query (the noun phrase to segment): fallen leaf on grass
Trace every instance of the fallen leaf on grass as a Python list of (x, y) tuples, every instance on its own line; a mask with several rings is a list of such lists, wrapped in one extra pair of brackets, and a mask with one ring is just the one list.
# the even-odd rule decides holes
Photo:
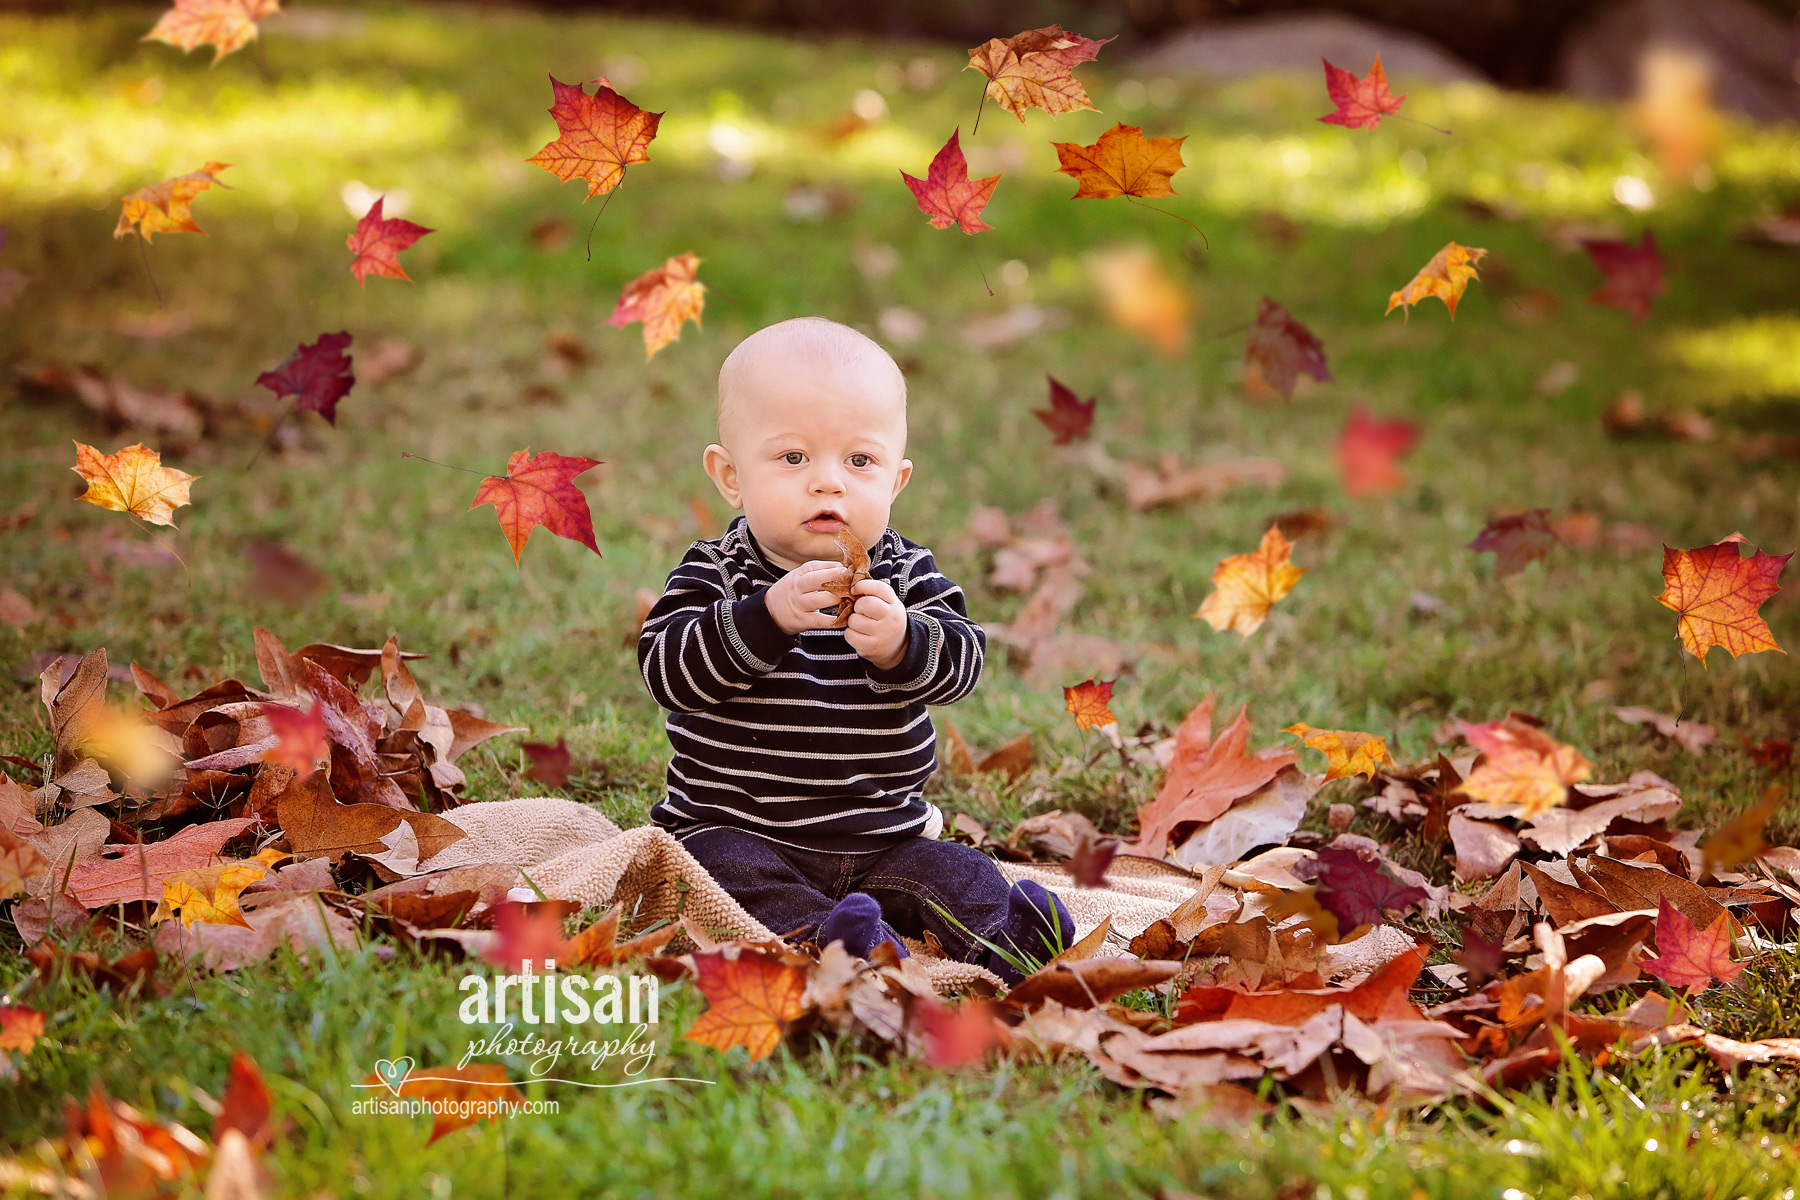
[(1716, 729), (1709, 725), (1693, 721), (1683, 721), (1677, 717), (1639, 706), (1612, 708), (1615, 717), (1628, 724), (1648, 724), (1663, 736), (1677, 743), (1690, 753), (1698, 754), (1716, 738)]
[(508, 1081), (508, 1069), (504, 1063), (473, 1063), (460, 1067), (443, 1066), (414, 1068), (406, 1073), (397, 1087), (376, 1071), (361, 1081), (364, 1087), (384, 1087), (400, 1099), (417, 1099), (429, 1102), (433, 1116), (432, 1134), (427, 1145), (450, 1133), (483, 1120), (498, 1121), (502, 1115), (497, 1101), (517, 1106), (524, 1103), (525, 1096)]
[(1657, 958), (1642, 964), (1642, 969), (1678, 988), (1685, 988), (1689, 995), (1696, 995), (1710, 987), (1715, 981), (1728, 983), (1737, 978), (1747, 964), (1731, 960), (1732, 941), (1729, 916), (1722, 913), (1703, 933), (1664, 897), (1660, 902), (1656, 926)]
[(524, 777), (542, 783), (551, 788), (560, 788), (564, 786), (572, 766), (572, 758), (564, 738), (560, 737), (555, 745), (539, 743), (523, 743), (520, 748), (531, 760), (532, 765), (524, 772)]
[(1347, 929), (1384, 923), (1388, 911), (1402, 912), (1429, 897), (1424, 888), (1407, 885), (1389, 873), (1380, 861), (1365, 860), (1353, 850), (1328, 847), (1318, 851), (1318, 902), (1336, 917), (1340, 926)]
[(1293, 566), (1290, 560), (1292, 545), (1282, 534), (1278, 526), (1272, 525), (1263, 538), (1256, 552), (1223, 558), (1211, 577), (1216, 587), (1192, 616), (1203, 618), (1217, 631), (1234, 630), (1246, 639), (1262, 624), (1275, 604), (1290, 591), (1306, 569)]
[(1485, 249), (1461, 246), (1452, 241), (1434, 255), (1406, 286), (1392, 293), (1384, 316), (1396, 306), (1402, 306), (1406, 317), (1410, 319), (1410, 308), (1426, 298), (1435, 296), (1445, 303), (1452, 319), (1469, 282), (1479, 279), (1476, 265), (1486, 253)]
[(1133, 462), (1126, 464), (1124, 478), (1126, 498), (1131, 507), (1140, 511), (1187, 500), (1216, 498), (1238, 486), (1254, 484), (1269, 488), (1277, 487), (1285, 480), (1286, 470), (1278, 460), (1258, 457), (1248, 457), (1184, 466), (1174, 453), (1164, 453), (1152, 468)]
[(580, 967), (606, 967), (660, 953), (662, 949), (680, 930), (680, 925), (671, 922), (621, 943), (615, 940), (624, 908), (621, 901), (615, 904), (600, 918), (569, 941), (566, 951), (567, 959), (558, 960), (567, 968)]
[(1509, 716), (1503, 721), (1477, 725), (1459, 722), (1470, 743), (1483, 751), (1487, 758), (1462, 784), (1460, 790), (1472, 798), (1498, 805), (1518, 804), (1521, 815), (1529, 819), (1564, 803), (1570, 785), (1590, 777), (1593, 765), (1574, 748), (1555, 741), (1544, 732)]
[(1295, 752), (1265, 751), (1255, 756), (1245, 753), (1250, 731), (1247, 705), (1215, 740), (1211, 733), (1213, 697), (1208, 694), (1188, 715), (1176, 731), (1174, 755), (1157, 797), (1138, 809), (1139, 835), (1129, 852), (1162, 859), (1175, 832), (1181, 824), (1214, 821), (1236, 803), (1268, 784), (1283, 768), (1298, 762)]

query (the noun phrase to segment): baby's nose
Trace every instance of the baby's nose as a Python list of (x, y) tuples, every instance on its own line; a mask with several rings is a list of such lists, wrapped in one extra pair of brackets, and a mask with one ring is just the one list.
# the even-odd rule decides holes
[(814, 475), (811, 490), (815, 493), (842, 493), (843, 485), (836, 472), (826, 468)]

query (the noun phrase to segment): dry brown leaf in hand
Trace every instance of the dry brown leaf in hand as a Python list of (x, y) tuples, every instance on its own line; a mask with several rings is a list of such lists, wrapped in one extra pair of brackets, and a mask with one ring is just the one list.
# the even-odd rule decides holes
[(838, 616), (834, 627), (842, 628), (847, 626), (857, 598), (853, 590), (858, 583), (869, 578), (870, 559), (865, 547), (848, 527), (836, 533), (835, 540), (845, 572), (823, 585), (823, 589), (838, 598)]

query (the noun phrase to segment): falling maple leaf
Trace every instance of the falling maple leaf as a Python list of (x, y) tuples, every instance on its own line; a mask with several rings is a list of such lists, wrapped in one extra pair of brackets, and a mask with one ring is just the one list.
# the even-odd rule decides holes
[(727, 958), (724, 950), (693, 954), (695, 985), (708, 1000), (708, 1007), (682, 1037), (725, 1051), (736, 1045), (746, 1046), (752, 1063), (771, 1054), (779, 1043), (786, 1023), (800, 1016), (807, 977), (805, 969), (749, 948), (741, 948), (735, 958)]
[(160, 453), (138, 443), (109, 455), (76, 440), (77, 462), (72, 469), (88, 483), (88, 490), (81, 498), (101, 508), (126, 512), (148, 523), (173, 527), (172, 515), (174, 508), (189, 504), (190, 484), (200, 477), (160, 465)]
[(265, 850), (254, 860), (227, 862), (174, 874), (164, 879), (162, 899), (147, 923), (154, 925), (176, 916), (184, 928), (200, 923), (252, 927), (244, 918), (239, 907), (239, 895), (247, 885), (267, 876), (270, 862), (288, 856), (281, 851)]
[(993, 228), (981, 220), (981, 213), (991, 198), (995, 186), (1004, 173), (978, 180), (969, 179), (966, 159), (959, 146), (959, 126), (930, 163), (926, 179), (920, 180), (901, 170), (903, 180), (914, 195), (919, 209), (928, 216), (933, 228), (944, 229), (956, 223), (965, 234), (970, 235)]
[(1358, 404), (1340, 433), (1335, 452), (1346, 493), (1352, 496), (1394, 490), (1404, 485), (1404, 476), (1397, 470), (1397, 463), (1412, 450), (1422, 431), (1418, 424), (1399, 419), (1383, 420), (1372, 417), (1365, 405)]
[(554, 100), (549, 111), (561, 134), (529, 159), (565, 182), (580, 177), (589, 184), (588, 198), (613, 190), (621, 183), (627, 166), (651, 161), (646, 148), (656, 136), (662, 113), (647, 113), (621, 96), (601, 76), (595, 93), (588, 95), (583, 84), (564, 84), (551, 76)]
[(122, 212), (114, 231), (114, 238), (128, 236), (135, 224), (137, 233), (148, 243), (156, 233), (191, 232), (205, 234), (192, 219), (190, 204), (195, 197), (212, 186), (233, 190), (218, 179), (217, 174), (232, 164), (208, 161), (200, 170), (127, 193), (122, 198)]
[(706, 287), (696, 279), (698, 258), (691, 252), (669, 257), (663, 264), (644, 273), (626, 286), (607, 322), (618, 328), (641, 320), (647, 361), (664, 345), (679, 339), (681, 325), (689, 319), (700, 325)]
[(1742, 972), (1746, 963), (1731, 960), (1732, 940), (1729, 915), (1723, 911), (1703, 933), (1665, 895), (1660, 898), (1656, 929), (1656, 944), (1659, 957), (1640, 964), (1644, 971), (1694, 995), (1706, 990), (1715, 981), (1729, 983)]
[(1072, 687), (1065, 687), (1065, 711), (1073, 714), (1079, 728), (1084, 732), (1093, 728), (1114, 724), (1118, 718), (1107, 707), (1113, 691), (1113, 681), (1098, 682), (1091, 677), (1083, 682)]
[(1109, 317), (1124, 330), (1147, 340), (1172, 359), (1180, 354), (1187, 341), (1194, 308), (1193, 293), (1165, 269), (1151, 248), (1138, 243), (1095, 253), (1089, 260), (1089, 268)]
[(1335, 124), (1352, 129), (1373, 129), (1379, 126), (1382, 116), (1397, 113), (1406, 95), (1393, 96), (1390, 92), (1385, 72), (1378, 53), (1367, 77), (1358, 79), (1352, 72), (1338, 68), (1323, 58), (1327, 90), (1331, 100), (1337, 106), (1334, 112), (1318, 118), (1320, 122)]
[(303, 710), (277, 704), (263, 704), (261, 711), (278, 740), (275, 746), (264, 752), (262, 761), (289, 768), (301, 779), (311, 775), (321, 762), (329, 764), (330, 747), (323, 704), (315, 703)]
[(1318, 851), (1318, 900), (1322, 907), (1333, 914), (1344, 929), (1384, 923), (1387, 911), (1400, 912), (1429, 897), (1424, 888), (1408, 885), (1391, 874), (1381, 862), (1365, 860), (1351, 849), (1328, 847)]
[(1748, 558), (1742, 557), (1733, 538), (1720, 543), (1691, 550), (1666, 547), (1662, 570), (1665, 589), (1657, 601), (1678, 613), (1678, 635), (1684, 647), (1705, 665), (1707, 651), (1714, 645), (1725, 647), (1733, 656), (1770, 650), (1785, 652), (1776, 642), (1766, 621), (1757, 611), (1779, 588), (1777, 579), (1793, 552), (1775, 557), (1759, 550)]
[(1495, 976), (1505, 958), (1503, 942), (1487, 938), (1472, 927), (1465, 933), (1461, 950), (1455, 955), (1455, 960), (1466, 969), (1465, 980), (1470, 987), (1477, 987), (1484, 981)]
[(1186, 137), (1144, 137), (1140, 127), (1116, 124), (1092, 146), (1058, 142), (1053, 144), (1059, 156), (1058, 172), (1074, 176), (1080, 186), (1072, 198), (1157, 197), (1177, 194), (1171, 186), (1172, 175), (1184, 167), (1180, 148)]
[(838, 602), (838, 612), (834, 627), (842, 628), (847, 626), (857, 598), (853, 590), (857, 584), (870, 577), (870, 558), (865, 547), (852, 531), (847, 527), (837, 532), (834, 539), (844, 569), (842, 573), (825, 583), (821, 589), (835, 596)]
[(170, 44), (189, 52), (201, 45), (212, 45), (215, 50), (214, 65), (226, 55), (235, 52), (259, 36), (258, 21), (279, 12), (280, 0), (176, 0), (174, 6), (160, 17), (155, 26), (139, 40), (155, 40)]
[(1209, 694), (1192, 709), (1176, 731), (1174, 753), (1157, 796), (1137, 810), (1140, 834), (1130, 852), (1160, 859), (1166, 851), (1171, 836), (1180, 825), (1215, 820), (1237, 802), (1268, 784), (1284, 768), (1298, 762), (1297, 753), (1271, 749), (1254, 756), (1246, 753), (1250, 730), (1246, 706), (1215, 739), (1212, 735), (1213, 696)]
[(1047, 374), (1049, 385), (1049, 408), (1032, 410), (1033, 414), (1054, 434), (1053, 444), (1062, 445), (1088, 438), (1093, 423), (1097, 396), (1082, 402), (1074, 391)]
[(1282, 534), (1278, 525), (1271, 525), (1254, 553), (1229, 556), (1221, 560), (1211, 577), (1216, 589), (1207, 596), (1193, 616), (1206, 619), (1216, 631), (1233, 630), (1246, 639), (1261, 625), (1277, 602), (1287, 595), (1307, 569), (1293, 566), (1290, 561), (1292, 545)]
[(568, 964), (573, 957), (571, 945), (563, 936), (563, 921), (570, 902), (546, 901), (527, 903), (507, 899), (493, 906), (492, 926), (498, 935), (497, 940), (483, 950), (484, 960), (511, 972), (519, 972), (522, 963), (529, 961), (540, 966), (551, 961)]
[(1574, 748), (1558, 742), (1542, 731), (1510, 716), (1503, 721), (1477, 725), (1459, 721), (1466, 738), (1487, 757), (1460, 786), (1459, 791), (1475, 799), (1497, 805), (1519, 805), (1521, 816), (1528, 820), (1565, 802), (1570, 785), (1590, 778), (1594, 766)]
[(1786, 788), (1778, 784), (1769, 786), (1759, 802), (1703, 839), (1697, 847), (1706, 871), (1716, 875), (1758, 856), (1768, 847), (1763, 836), (1765, 826), (1778, 810), (1786, 794)]
[(1605, 278), (1603, 285), (1588, 297), (1593, 303), (1616, 308), (1631, 314), (1635, 322), (1641, 322), (1650, 315), (1654, 300), (1666, 290), (1667, 282), (1664, 276), (1664, 261), (1656, 247), (1653, 234), (1646, 230), (1636, 248), (1623, 240), (1603, 239), (1582, 240), (1581, 244)]
[(964, 69), (976, 69), (988, 78), (984, 94), (1025, 123), (1025, 109), (1036, 106), (1054, 117), (1061, 112), (1096, 111), (1081, 83), (1071, 74), (1077, 65), (1094, 59), (1100, 47), (1113, 39), (1094, 40), (1063, 31), (1058, 24), (1004, 38), (995, 38), (967, 51), (970, 61)]
[(348, 394), (355, 382), (351, 369), (352, 358), (342, 352), (351, 344), (352, 336), (347, 331), (333, 334), (322, 334), (314, 344), (300, 343), (275, 370), (262, 372), (255, 381), (257, 385), (269, 388), (278, 399), (290, 395), (297, 396), (297, 410), (316, 412), (334, 426), (337, 402)]
[(45, 1013), (24, 1006), (12, 1005), (0, 1005), (0, 1050), (15, 1050), (28, 1054), (45, 1031)]
[(1080, 887), (1104, 888), (1110, 886), (1106, 879), (1106, 874), (1119, 848), (1118, 839), (1096, 835), (1084, 830), (1067, 865), (1073, 882)]
[(1444, 302), (1453, 321), (1457, 306), (1470, 280), (1479, 280), (1476, 265), (1488, 251), (1480, 248), (1464, 247), (1452, 241), (1438, 251), (1405, 287), (1392, 293), (1384, 316), (1396, 306), (1404, 306), (1405, 319), (1410, 320), (1410, 307), (1434, 295)]
[(1495, 577), (1502, 578), (1522, 570), (1531, 562), (1546, 560), (1551, 549), (1559, 540), (1549, 517), (1549, 509), (1536, 509), (1502, 516), (1488, 522), (1468, 547), (1477, 552), (1496, 552)]
[(1372, 779), (1382, 763), (1389, 761), (1384, 737), (1353, 731), (1317, 729), (1303, 723), (1297, 723), (1282, 730), (1297, 736), (1304, 744), (1325, 754), (1328, 762), (1328, 770), (1324, 782), (1359, 774), (1365, 775)]
[(469, 509), (493, 503), (500, 525), (519, 563), (526, 544), (535, 528), (541, 525), (557, 536), (573, 540), (600, 554), (594, 539), (591, 513), (585, 496), (572, 480), (602, 462), (581, 456), (566, 456), (546, 451), (532, 457), (528, 447), (510, 455), (506, 477), (488, 476), (483, 480)]
[(564, 738), (560, 737), (555, 746), (538, 743), (523, 743), (521, 749), (532, 761), (532, 766), (526, 770), (524, 777), (542, 783), (551, 788), (560, 788), (565, 784), (572, 765), (572, 758)]
[(347, 246), (354, 254), (351, 270), (361, 286), (366, 286), (366, 276), (372, 275), (411, 281), (396, 256), (425, 235), (436, 231), (399, 218), (383, 219), (384, 196), (377, 198), (347, 238)]
[(1321, 343), (1318, 338), (1281, 305), (1263, 296), (1246, 345), (1243, 384), (1247, 395), (1256, 396), (1272, 390), (1291, 400), (1299, 375), (1306, 374), (1322, 382), (1331, 381)]
[(969, 997), (952, 1007), (933, 997), (925, 997), (913, 1010), (925, 1037), (927, 1063), (935, 1069), (952, 1069), (983, 1064), (992, 1049), (1005, 1047), (1009, 1041), (1009, 1028), (1000, 1017), (998, 1006), (985, 998)]

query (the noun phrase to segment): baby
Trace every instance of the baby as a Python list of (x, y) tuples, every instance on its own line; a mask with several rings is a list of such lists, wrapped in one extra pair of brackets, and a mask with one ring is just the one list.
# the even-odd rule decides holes
[[(1010, 985), (1022, 975), (972, 934), (1041, 961), (1073, 939), (1074, 924), (1062, 902), (1030, 880), (1009, 887), (992, 858), (971, 846), (938, 840), (944, 818), (921, 794), (936, 762), (935, 732), (925, 705), (951, 703), (973, 692), (984, 664), (985, 635), (968, 615), (962, 589), (938, 571), (929, 550), (888, 529), (890, 506), (909, 479), (905, 377), (883, 349), (854, 329), (820, 318), (797, 318), (766, 327), (739, 343), (720, 369), (717, 442), (704, 449), (703, 465), (726, 502), (744, 511), (719, 539), (693, 542), (644, 622), (637, 653), (646, 686), (669, 715), (668, 795), (651, 808), (651, 822), (668, 829), (750, 914), (782, 936), (806, 935), (823, 947), (840, 939), (851, 954), (866, 958), (879, 942), (930, 933), (953, 959), (989, 966)], [(835, 535), (846, 530), (868, 548), (869, 578), (856, 582), (847, 627), (837, 627), (838, 600), (825, 586), (846, 574)]]

